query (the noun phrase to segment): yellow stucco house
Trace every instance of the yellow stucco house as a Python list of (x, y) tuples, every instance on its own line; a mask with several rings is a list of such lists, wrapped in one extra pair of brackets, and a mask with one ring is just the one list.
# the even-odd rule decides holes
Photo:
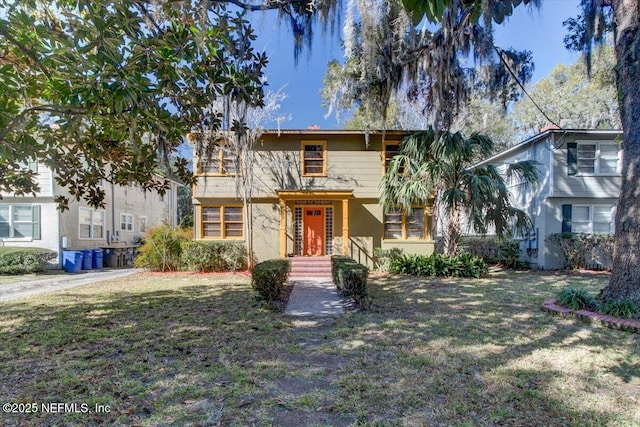
[[(433, 253), (435, 245), (431, 233), (431, 211), (429, 206), (417, 206), (408, 214), (400, 210), (385, 212), (379, 202), (379, 186), (389, 160), (397, 153), (400, 142), (407, 132), (394, 131), (376, 132), (375, 131), (313, 130), (264, 131), (254, 149), (253, 171), (254, 185), (251, 207), (254, 252), (258, 261), (293, 256), (319, 256), (345, 253), (363, 264), (374, 265), (374, 248), (400, 247), (407, 253)], [(195, 239), (202, 240), (244, 241), (246, 230), (242, 201), (236, 189), (236, 168), (233, 154), (223, 146), (218, 146), (207, 158), (194, 157), (194, 172), (198, 181), (193, 189)]]

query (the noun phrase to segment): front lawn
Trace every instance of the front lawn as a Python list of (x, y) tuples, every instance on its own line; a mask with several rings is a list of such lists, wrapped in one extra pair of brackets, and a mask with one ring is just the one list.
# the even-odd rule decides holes
[(378, 276), (370, 280), (374, 303), (370, 311), (349, 313), (335, 320), (316, 321), (292, 318), (262, 309), (254, 300), (247, 275), (141, 273), (128, 278), (0, 304), (0, 402), (36, 403), (37, 414), (0, 414), (1, 425), (214, 425), (233, 426), (378, 425), (382, 426), (493, 425), (532, 425), (619, 426), (640, 425), (640, 335), (599, 327), (546, 314), (540, 304), (565, 286), (583, 287), (594, 293), (606, 284), (608, 275), (517, 272), (507, 272), (479, 280)]

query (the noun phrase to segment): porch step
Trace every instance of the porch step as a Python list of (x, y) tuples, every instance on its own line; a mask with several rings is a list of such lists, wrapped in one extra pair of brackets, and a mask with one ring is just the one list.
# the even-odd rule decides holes
[(291, 267), (290, 278), (295, 279), (311, 277), (331, 277), (331, 261), (329, 256), (318, 256), (316, 257), (295, 257), (289, 258), (291, 262)]

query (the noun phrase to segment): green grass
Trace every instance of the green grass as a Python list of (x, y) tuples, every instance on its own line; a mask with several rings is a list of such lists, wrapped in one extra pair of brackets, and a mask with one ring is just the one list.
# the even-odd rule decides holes
[(6, 303), (0, 306), (0, 402), (70, 402), (109, 405), (109, 413), (73, 413), (1, 414), (2, 425), (168, 425), (281, 426), (328, 425), (420, 426), (425, 425), (509, 425), (640, 426), (640, 335), (604, 328), (546, 314), (540, 304), (567, 286), (596, 292), (607, 283), (608, 275), (517, 272), (495, 273), (484, 279), (428, 279), (382, 276), (369, 280), (374, 303), (369, 311), (351, 312), (335, 320), (316, 321), (292, 318), (263, 309), (254, 299), (247, 275), (142, 274), (114, 281)]

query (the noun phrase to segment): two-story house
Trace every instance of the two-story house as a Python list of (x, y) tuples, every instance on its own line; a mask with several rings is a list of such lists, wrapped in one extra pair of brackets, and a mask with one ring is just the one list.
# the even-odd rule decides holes
[(523, 248), (532, 266), (547, 269), (562, 268), (563, 258), (557, 249), (545, 242), (547, 235), (561, 232), (614, 234), (615, 208), (619, 194), (621, 182), (620, 174), (622, 153), (621, 146), (622, 131), (612, 130), (549, 129), (525, 141), (482, 162), (493, 164), (499, 168), (518, 161), (533, 160), (538, 162), (540, 182), (536, 187), (528, 187), (520, 182), (510, 182), (510, 189), (515, 206), (528, 212), (533, 222), (533, 231), (523, 239)]
[[(398, 150), (400, 142), (407, 133), (398, 131), (374, 132), (339, 130), (285, 130), (264, 132), (253, 150), (254, 189), (251, 203), (252, 229), (254, 252), (257, 260), (291, 256), (315, 256), (337, 254), (346, 254), (363, 263), (373, 265), (374, 248), (400, 247), (408, 253), (433, 253), (435, 245), (431, 233), (431, 214), (429, 206), (417, 206), (408, 214), (400, 210), (385, 212), (379, 202), (379, 186), (389, 161)], [(244, 241), (246, 231), (242, 200), (238, 195), (235, 183), (236, 173), (233, 156), (224, 146), (220, 146), (207, 158), (199, 159), (194, 156), (194, 172), (198, 178), (193, 190), (195, 234), (196, 239)]]
[(47, 248), (58, 252), (62, 263), (62, 249), (93, 249), (110, 246), (116, 243), (123, 245), (133, 245), (142, 237), (150, 226), (165, 222), (171, 225), (177, 225), (177, 183), (171, 181), (171, 187), (163, 197), (155, 193), (145, 192), (134, 186), (120, 186), (107, 183), (103, 184), (106, 195), (104, 209), (94, 209), (83, 201), (77, 201), (70, 196), (69, 210), (60, 211), (54, 199), (58, 195), (69, 196), (67, 190), (56, 183), (54, 173), (47, 167), (36, 162), (29, 162), (27, 167), (36, 172), (40, 190), (35, 196), (16, 196), (12, 194), (2, 194), (3, 198), (0, 202), (0, 244), (8, 246)]

